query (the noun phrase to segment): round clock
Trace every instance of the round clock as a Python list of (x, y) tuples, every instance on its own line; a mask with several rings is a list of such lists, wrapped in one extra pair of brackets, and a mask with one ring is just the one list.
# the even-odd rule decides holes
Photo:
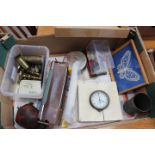
[(109, 103), (110, 103), (110, 99), (108, 94), (106, 92), (99, 90), (97, 90), (95, 91), (91, 94), (89, 98), (90, 104), (93, 108), (99, 111), (101, 111), (108, 107)]

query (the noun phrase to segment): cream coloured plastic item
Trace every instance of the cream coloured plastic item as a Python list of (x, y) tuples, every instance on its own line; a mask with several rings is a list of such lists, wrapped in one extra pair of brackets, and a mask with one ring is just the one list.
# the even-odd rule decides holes
[(72, 69), (71, 79), (69, 89), (68, 95), (65, 108), (64, 110), (63, 119), (67, 121), (68, 123), (72, 123), (73, 121), (73, 110), (75, 103), (76, 96), (77, 92), (77, 85), (78, 77), (79, 67), (80, 63), (78, 61), (74, 63)]
[(86, 61), (86, 56), (80, 51), (74, 51), (69, 53), (65, 56), (64, 61), (70, 63), (68, 64), (72, 67), (75, 62), (78, 61), (80, 63), (79, 70), (82, 70), (86, 65), (87, 59)]
[[(95, 83), (94, 83), (87, 81), (79, 81), (78, 86), (78, 94), (79, 114), (79, 121), (82, 122), (92, 122), (107, 121), (111, 121), (122, 120), (123, 118), (120, 103), (117, 89), (116, 84), (115, 82)], [(90, 105), (89, 100), (90, 94), (97, 90), (101, 90), (105, 92), (109, 95), (110, 101), (109, 106), (104, 110), (100, 112), (99, 112)]]
[(70, 83), (68, 95), (66, 103), (63, 114), (63, 120), (64, 120), (70, 124), (73, 123), (74, 120), (73, 119), (74, 117), (73, 116), (75, 104), (76, 102), (75, 103), (77, 93), (77, 89), (78, 75), (79, 71), (83, 69), (85, 67), (86, 63), (86, 59), (85, 55), (81, 52), (77, 51), (69, 53), (66, 57), (66, 58), (65, 62), (66, 60), (72, 68), (71, 80)]

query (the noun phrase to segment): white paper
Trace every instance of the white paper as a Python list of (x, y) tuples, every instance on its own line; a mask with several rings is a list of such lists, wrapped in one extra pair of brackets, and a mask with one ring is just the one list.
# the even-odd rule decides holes
[(29, 80), (22, 80), (20, 83), (18, 92), (19, 94), (30, 95), (40, 95), (42, 90), (41, 87), (41, 81)]

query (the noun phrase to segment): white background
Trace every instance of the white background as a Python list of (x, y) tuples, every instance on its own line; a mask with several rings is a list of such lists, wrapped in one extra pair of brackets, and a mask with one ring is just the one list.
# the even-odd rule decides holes
[[(98, 0), (89, 1), (79, 0), (78, 1), (72, 0), (54, 0), (56, 1), (48, 0), (24, 0), (26, 1), (18, 0), (4, 0), (0, 2), (0, 26), (10, 25), (17, 26), (47, 26), (85, 26), (122, 26), (155, 25), (155, 12), (153, 0), (142, 1), (138, 0)], [(28, 155), (32, 154), (37, 155), (54, 155), (58, 154), (71, 155), (75, 154), (82, 155), (102, 155), (116, 154), (119, 155), (136, 155), (134, 154), (143, 155), (141, 154), (147, 155), (154, 154), (155, 150), (154, 146), (155, 142), (155, 130), (111, 130), (107, 129), (97, 130), (88, 130), (83, 130), (0, 130), (0, 154), (5, 155)]]
[(64, 155), (74, 155), (72, 154), (79, 155), (107, 155), (111, 154), (116, 155), (149, 155), (154, 154), (154, 145), (155, 137), (154, 130), (132, 130), (102, 129), (98, 129), (94, 130), (92, 129), (86, 130), (88, 129), (75, 130), (71, 129), (61, 130), (24, 130), (20, 129), (16, 130), (9, 130), (5, 129), (0, 131), (0, 148), (1, 154), (6, 155), (28, 155), (32, 154), (37, 155), (55, 155), (59, 154)]
[(132, 26), (134, 25), (138, 26), (139, 25), (153, 25), (155, 22), (154, 0), (1, 0), (0, 5), (0, 9), (1, 15), (0, 22), (3, 26), (4, 24), (9, 25), (24, 25), (22, 26), (29, 25), (64, 25), (73, 26), (71, 25), (80, 26), (85, 25), (89, 26), (93, 25), (108, 25), (106, 26), (115, 25), (121, 26), (128, 25)]

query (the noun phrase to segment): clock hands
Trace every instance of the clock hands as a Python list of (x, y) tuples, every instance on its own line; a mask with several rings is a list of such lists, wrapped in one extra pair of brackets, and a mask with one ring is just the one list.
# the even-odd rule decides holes
[(101, 100), (99, 93), (98, 91), (99, 100), (101, 104), (101, 102), (105, 103), (105, 101)]
[(101, 101), (100, 96), (98, 91), (99, 101)]
[(99, 92), (98, 91), (99, 100), (100, 106), (102, 102), (100, 98)]

